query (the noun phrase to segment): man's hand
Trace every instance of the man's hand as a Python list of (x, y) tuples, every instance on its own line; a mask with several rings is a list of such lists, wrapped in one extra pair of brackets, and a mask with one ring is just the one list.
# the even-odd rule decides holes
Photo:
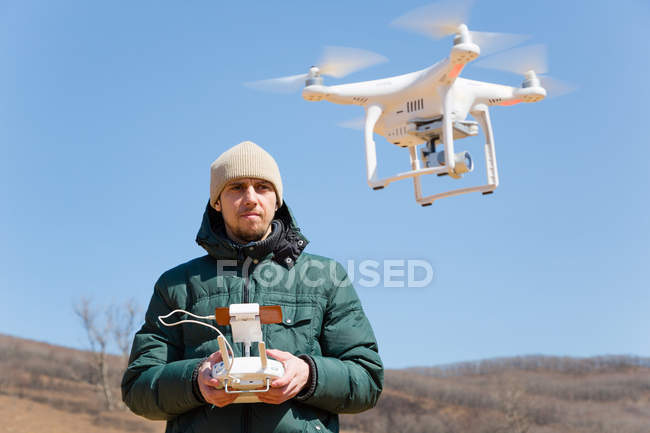
[(304, 387), (307, 383), (309, 378), (309, 365), (304, 361), (288, 352), (272, 349), (266, 349), (268, 355), (282, 363), (285, 371), (284, 375), (271, 383), (271, 388), (266, 392), (262, 392), (257, 394), (260, 401), (271, 404), (280, 404), (296, 396)]
[(210, 357), (200, 366), (197, 380), (200, 391), (206, 401), (218, 407), (223, 407), (232, 403), (239, 395), (226, 393), (224, 389), (217, 389), (220, 385), (223, 386), (219, 381), (211, 376), (211, 370), (213, 365), (222, 361), (221, 353), (218, 351), (210, 355)]

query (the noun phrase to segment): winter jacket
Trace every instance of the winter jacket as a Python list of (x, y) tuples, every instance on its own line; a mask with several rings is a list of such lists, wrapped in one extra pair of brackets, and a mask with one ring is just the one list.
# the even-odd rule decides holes
[[(249, 432), (254, 433), (339, 432), (338, 414), (360, 412), (373, 407), (379, 398), (383, 384), (383, 370), (375, 337), (355, 291), (342, 266), (332, 260), (302, 252), (308, 242), (297, 226), (287, 206), (283, 204), (276, 213), (271, 235), (262, 241), (243, 245), (235, 244), (226, 237), (222, 215), (207, 205), (196, 241), (209, 253), (165, 272), (158, 280), (141, 329), (136, 333), (128, 366), (122, 381), (123, 400), (133, 412), (151, 419), (167, 420), (166, 433), (187, 432), (206, 433)], [(184, 324), (171, 328), (161, 326), (157, 318), (179, 308), (201, 316), (214, 314), (215, 308), (243, 302), (282, 306), (283, 323), (261, 325), (266, 347), (290, 352), (305, 359), (310, 366), (310, 381), (297, 397), (278, 405), (262, 403), (233, 404), (220, 408), (204, 403), (192, 375), (203, 358), (218, 350), (216, 331), (194, 324)], [(232, 344), (230, 326), (218, 327), (232, 345), (236, 356), (243, 356), (242, 344)], [(250, 355), (259, 355), (254, 344)]]

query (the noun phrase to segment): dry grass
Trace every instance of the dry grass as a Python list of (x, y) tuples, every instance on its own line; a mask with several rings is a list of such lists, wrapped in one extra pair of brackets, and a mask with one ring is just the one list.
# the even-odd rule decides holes
[[(3, 421), (0, 431), (20, 433), (35, 432), (106, 432), (110, 433), (127, 432), (157, 433), (164, 431), (164, 423), (148, 421), (125, 410), (105, 411), (101, 395), (94, 381), (94, 373), (89, 363), (92, 358), (86, 352), (0, 335), (0, 417)], [(113, 374), (115, 392), (119, 392), (119, 377), (121, 373), (121, 359), (113, 356)]]
[[(343, 415), (342, 428), (349, 433), (421, 433), (647, 433), (650, 429), (650, 359), (634, 357), (604, 357), (580, 359), (533, 356), (457, 364), (441, 367), (386, 371), (385, 390), (376, 408), (358, 415)], [(164, 431), (164, 423), (145, 420), (125, 410), (106, 411), (96, 381), (95, 374), (89, 363), (92, 358), (86, 352), (0, 335), (0, 417), (3, 421), (0, 432), (26, 433), (31, 432), (160, 432)], [(121, 357), (111, 357), (111, 373), (115, 394), (119, 396), (119, 382), (123, 366)]]
[(35, 432), (56, 433), (84, 432), (89, 433), (120, 433), (128, 431), (153, 432), (164, 432), (164, 425), (160, 424), (156, 425), (150, 422), (143, 422), (127, 412), (104, 414), (92, 414), (84, 412), (71, 412), (67, 410), (56, 408), (47, 403), (40, 403), (29, 398), (21, 398), (14, 396), (0, 395), (0, 417), (3, 421), (0, 431), (10, 433), (31, 433)]
[(392, 432), (471, 433), (647, 433), (650, 429), (650, 360), (634, 357), (603, 357), (580, 359), (535, 356), (458, 364), (441, 368), (421, 368), (386, 372), (385, 391), (376, 410), (355, 416), (343, 418), (343, 426), (374, 433)]

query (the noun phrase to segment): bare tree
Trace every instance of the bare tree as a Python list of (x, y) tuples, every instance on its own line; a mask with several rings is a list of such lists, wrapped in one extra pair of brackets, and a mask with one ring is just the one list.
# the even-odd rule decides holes
[(510, 385), (503, 395), (503, 409), (505, 413), (506, 421), (505, 431), (509, 433), (527, 433), (531, 426), (531, 421), (526, 412), (526, 396), (522, 389), (511, 386)]
[(119, 308), (113, 306), (109, 307), (113, 325), (112, 330), (112, 334), (116, 344), (119, 349), (125, 365), (127, 365), (132, 343), (133, 333), (137, 325), (137, 318), (140, 310), (134, 299), (129, 299)]
[(107, 410), (115, 410), (115, 401), (111, 389), (108, 375), (107, 352), (112, 321), (108, 313), (103, 327), (99, 328), (96, 320), (97, 316), (97, 312), (88, 298), (82, 298), (78, 304), (74, 307), (75, 312), (79, 317), (86, 332), (88, 340), (93, 356), (98, 378), (97, 384), (103, 393), (105, 400)]
[[(136, 324), (136, 316), (139, 310), (133, 298), (121, 306), (111, 305), (105, 309), (101, 315), (97, 309), (93, 307), (90, 299), (84, 297), (74, 307), (75, 312), (81, 321), (87, 336), (93, 358), (92, 365), (97, 377), (96, 384), (103, 396), (106, 409), (113, 410), (122, 406), (121, 402), (117, 403), (113, 394), (111, 384), (108, 357), (108, 350), (112, 339), (120, 351), (125, 364), (130, 351), (131, 340)], [(98, 324), (100, 315), (103, 320)]]

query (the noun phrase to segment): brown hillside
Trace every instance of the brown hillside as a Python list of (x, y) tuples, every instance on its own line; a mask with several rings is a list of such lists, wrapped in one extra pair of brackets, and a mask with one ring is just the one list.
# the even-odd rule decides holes
[(627, 356), (606, 356), (580, 359), (538, 356), (530, 356), (456, 364), (444, 367), (386, 371), (385, 392), (375, 410), (349, 418), (344, 418), (343, 426), (368, 432), (439, 433), (650, 433), (650, 359)]
[[(105, 411), (100, 391), (94, 384), (96, 374), (91, 367), (92, 356), (87, 352), (7, 336), (0, 335), (0, 417), (3, 421), (0, 432), (27, 433), (40, 432), (47, 433), (82, 432), (95, 433), (104, 432), (108, 433), (129, 432), (158, 433), (164, 431), (164, 423), (145, 420), (125, 410)], [(123, 360), (115, 356), (110, 358), (113, 366), (111, 374), (114, 383), (115, 393), (119, 392), (119, 381)]]
[[(454, 364), (449, 366), (386, 371), (386, 387), (376, 408), (361, 414), (342, 416), (342, 426), (347, 432), (459, 433), (650, 433), (650, 359), (627, 356), (610, 356), (579, 359), (537, 356), (529, 356)], [(19, 433), (36, 432), (164, 432), (164, 423), (145, 420), (125, 410), (105, 411), (101, 392), (94, 384), (97, 378), (91, 363), (93, 358), (86, 352), (0, 335), (0, 415), (3, 422), (0, 431)], [(119, 383), (124, 363), (122, 358), (114, 356), (110, 360), (114, 395), (119, 395)]]

